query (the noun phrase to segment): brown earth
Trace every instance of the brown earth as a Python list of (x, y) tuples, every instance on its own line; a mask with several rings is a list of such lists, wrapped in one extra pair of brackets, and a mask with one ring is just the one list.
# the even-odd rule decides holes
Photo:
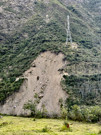
[[(15, 93), (7, 99), (5, 104), (0, 106), (0, 113), (7, 114), (19, 115), (24, 114), (22, 115), (27, 115), (29, 112), (23, 109), (24, 104), (29, 102), (30, 101), (34, 102), (34, 101), (38, 100), (37, 109), (42, 110), (42, 106), (44, 105), (45, 109), (46, 109), (48, 114), (51, 115), (56, 115), (54, 114), (60, 115), (60, 105), (59, 100), (62, 99), (64, 103), (65, 99), (66, 101), (67, 95), (62, 89), (60, 84), (63, 74), (63, 72), (60, 72), (63, 67), (64, 69), (64, 67), (66, 63), (63, 61), (64, 55), (60, 53), (57, 55), (53, 53), (49, 52), (45, 52), (45, 53), (40, 54), (32, 64), (30, 68), (23, 74), (23, 77), (26, 78), (21, 87), (19, 91), (20, 92)], [(18, 77), (17, 80), (19, 79)]]

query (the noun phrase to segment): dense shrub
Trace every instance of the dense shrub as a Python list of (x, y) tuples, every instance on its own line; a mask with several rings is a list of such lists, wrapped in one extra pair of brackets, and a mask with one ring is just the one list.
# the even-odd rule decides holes
[(98, 134), (101, 135), (101, 129)]
[(76, 105), (72, 106), (72, 108), (73, 109), (69, 110), (68, 115), (69, 118), (73, 120), (83, 121), (90, 122), (96, 122), (100, 121), (101, 115), (101, 107), (99, 106), (91, 106), (89, 107), (85, 106), (81, 106)]
[(29, 110), (31, 112), (30, 116), (33, 117), (38, 118), (47, 117), (46, 110), (44, 109), (41, 111), (37, 109), (37, 103), (35, 102), (29, 101), (28, 103), (24, 104), (23, 108), (26, 110)]
[(42, 132), (51, 132), (50, 127), (49, 129), (46, 125), (42, 130)]
[[(64, 75), (64, 80), (62, 82), (63, 89), (67, 92), (68, 95), (69, 93), (69, 96), (67, 100), (68, 107), (70, 107), (75, 104), (82, 105), (101, 105), (101, 97), (100, 84), (99, 86), (101, 79), (101, 75), (99, 74), (95, 74), (97, 75), (72, 75), (68, 76)], [(64, 88), (65, 86), (65, 90)]]
[(9, 79), (5, 79), (0, 82), (0, 103), (4, 103), (4, 102), (8, 96), (9, 96), (15, 92), (19, 91), (20, 87), (24, 80), (25, 79), (20, 79), (17, 81), (15, 81), (15, 77), (13, 77)]

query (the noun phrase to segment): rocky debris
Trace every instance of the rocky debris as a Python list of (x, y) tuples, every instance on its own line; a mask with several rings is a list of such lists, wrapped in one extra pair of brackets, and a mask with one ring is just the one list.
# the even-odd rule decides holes
[(26, 78), (21, 87), (20, 88), (19, 92), (14, 93), (14, 94), (7, 99), (4, 105), (0, 105), (0, 113), (4, 114), (21, 115), (29, 115), (30, 112), (25, 112), (27, 111), (23, 109), (24, 104), (28, 103), (29, 101), (33, 102), (37, 102), (37, 108), (38, 110), (42, 110), (43, 103), (47, 112), (47, 114), (52, 116), (53, 114), (60, 115), (61, 113), (60, 109), (59, 100), (62, 99), (64, 103), (68, 95), (62, 89), (61, 85), (60, 84), (63, 74), (62, 72), (60, 75), (60, 72), (58, 70), (65, 66), (65, 62), (63, 61), (64, 55), (60, 53), (60, 54), (57, 55), (53, 53), (49, 52), (45, 52), (45, 53), (40, 54), (33, 63), (37, 66), (36, 67), (32, 67), (32, 65), (23, 75), (23, 77)]
[(2, 78), (0, 78), (0, 81), (2, 81)]
[(74, 41), (71, 45), (72, 50), (73, 49), (77, 49), (78, 47), (78, 46)]

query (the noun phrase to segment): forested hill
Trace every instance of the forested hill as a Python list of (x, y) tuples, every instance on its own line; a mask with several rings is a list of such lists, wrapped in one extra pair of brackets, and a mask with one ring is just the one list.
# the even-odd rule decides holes
[[(101, 47), (101, 0), (13, 0), (15, 1), (9, 0), (1, 0), (0, 3), (0, 102), (3, 104), (7, 97), (11, 95), (14, 91), (18, 91), (23, 81), (23, 79), (16, 81), (16, 78), (20, 76), (29, 68), (31, 63), (40, 53), (48, 50), (53, 52), (57, 54), (61, 51), (65, 56), (64, 60), (68, 61), (69, 64), (63, 70), (67, 71), (70, 76), (64, 76), (63, 86), (67, 93), (72, 94), (70, 101), (71, 104), (101, 105), (101, 84), (100, 86), (101, 80)], [(70, 20), (71, 32), (73, 43), (77, 45), (77, 49), (72, 49), (72, 46), (65, 46), (66, 36), (66, 27), (67, 15), (70, 15)], [(75, 99), (73, 103), (71, 103), (71, 98)]]

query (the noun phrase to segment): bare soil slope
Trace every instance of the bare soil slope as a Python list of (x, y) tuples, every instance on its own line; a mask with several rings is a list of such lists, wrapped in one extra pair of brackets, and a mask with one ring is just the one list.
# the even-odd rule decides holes
[(57, 114), (58, 116), (60, 113), (60, 107), (59, 100), (62, 99), (63, 99), (64, 102), (67, 97), (66, 93), (62, 90), (60, 83), (63, 75), (63, 73), (61, 73), (59, 69), (63, 68), (65, 66), (65, 62), (63, 60), (64, 56), (61, 53), (57, 55), (53, 53), (49, 52), (46, 52), (41, 54), (37, 57), (35, 61), (33, 61), (32, 65), (29, 70), (28, 70), (23, 74), (24, 78), (26, 78), (19, 91), (20, 92), (15, 93), (7, 99), (5, 104), (2, 106), (0, 106), (0, 113), (6, 114), (21, 115), (21, 114), (25, 115), (29, 114), (23, 109), (23, 105), (29, 101), (29, 100), (34, 102), (36, 99), (37, 97), (38, 103), (37, 107), (41, 111), (43, 104), (49, 115)]

